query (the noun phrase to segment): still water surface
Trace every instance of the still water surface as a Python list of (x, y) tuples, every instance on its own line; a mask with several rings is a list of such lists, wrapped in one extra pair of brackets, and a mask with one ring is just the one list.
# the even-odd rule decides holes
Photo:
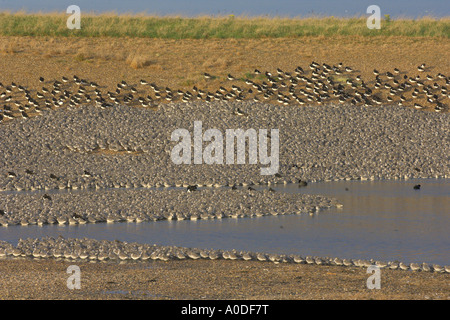
[[(415, 262), (425, 262), (450, 265), (450, 185), (447, 179), (423, 179), (404, 181), (373, 181), (369, 182), (353, 181), (311, 183), (306, 187), (299, 188), (296, 184), (274, 187), (278, 192), (298, 192), (308, 194), (320, 194), (335, 197), (345, 206), (341, 209), (330, 209), (313, 216), (305, 215), (292, 215), (234, 219), (185, 221), (162, 221), (141, 223), (91, 224), (72, 226), (47, 225), (42, 227), (36, 226), (12, 226), (0, 229), (0, 238), (15, 244), (19, 238), (53, 236), (61, 235), (67, 238), (88, 238), (168, 245), (188, 247), (222, 249), (233, 249), (266, 252), (349, 258), (374, 259), (387, 261), (398, 260), (406, 263)], [(414, 184), (421, 184), (421, 190), (413, 190)]]
[(389, 14), (393, 19), (401, 17), (417, 18), (425, 16), (444, 17), (450, 15), (450, 5), (448, 1), (442, 0), (379, 0), (375, 2), (371, 0), (281, 0), (276, 1), (268, 0), (229, 0), (225, 1), (197, 0), (168, 0), (164, 1), (148, 0), (98, 0), (94, 1), (88, 0), (61, 0), (57, 1), (51, 0), (20, 0), (16, 1), (0, 0), (0, 10), (22, 10), (30, 12), (56, 12), (65, 13), (68, 6), (75, 4), (79, 6), (82, 13), (90, 12), (99, 13), (105, 12), (128, 13), (144, 13), (158, 15), (170, 15), (193, 16), (210, 15), (225, 16), (230, 14), (248, 16), (279, 16), (286, 17), (327, 16), (348, 17), (359, 16), (368, 17), (367, 8), (371, 5), (379, 5), (382, 15)]

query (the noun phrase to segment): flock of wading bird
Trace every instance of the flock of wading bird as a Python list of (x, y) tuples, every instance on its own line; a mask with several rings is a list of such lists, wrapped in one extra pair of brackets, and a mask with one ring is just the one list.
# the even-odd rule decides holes
[[(448, 87), (450, 79), (441, 73), (433, 76), (425, 73), (428, 69), (424, 63), (416, 67), (419, 75), (410, 76), (396, 68), (382, 73), (375, 69), (373, 70), (374, 78), (367, 82), (352, 68), (341, 63), (332, 66), (325, 63), (320, 64), (313, 61), (306, 70), (299, 66), (292, 72), (285, 72), (279, 68), (274, 72), (254, 70), (254, 74), (246, 79), (237, 78), (228, 73), (227, 79), (231, 84), (230, 88), (220, 87), (214, 92), (200, 89), (195, 86), (190, 90), (183, 91), (160, 87), (143, 79), (137, 84), (129, 84), (123, 80), (118, 83), (114, 91), (107, 90), (95, 83), (74, 75), (72, 79), (63, 76), (60, 80), (46, 81), (43, 77), (39, 77), (42, 88), (36, 92), (14, 82), (8, 85), (0, 84), (0, 122), (16, 118), (27, 118), (40, 114), (43, 110), (92, 103), (102, 108), (106, 108), (116, 104), (154, 108), (164, 102), (179, 101), (186, 102), (198, 100), (206, 102), (230, 100), (240, 101), (251, 99), (255, 101), (265, 101), (269, 103), (311, 105), (329, 103), (336, 105), (347, 104), (371, 106), (396, 104), (440, 112), (447, 110), (446, 100), (450, 98)], [(203, 75), (207, 81), (218, 78), (205, 72)], [(246, 115), (238, 110), (237, 115)]]

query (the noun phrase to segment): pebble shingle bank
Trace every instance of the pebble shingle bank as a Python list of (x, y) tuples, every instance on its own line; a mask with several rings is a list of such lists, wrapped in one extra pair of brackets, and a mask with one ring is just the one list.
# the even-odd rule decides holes
[(187, 248), (183, 247), (130, 243), (119, 241), (96, 240), (87, 238), (79, 239), (46, 237), (41, 239), (30, 238), (26, 239), (20, 239), (18, 245), (14, 246), (8, 242), (0, 241), (0, 258), (48, 258), (65, 259), (74, 261), (111, 262), (116, 262), (158, 260), (166, 261), (170, 260), (199, 259), (214, 260), (218, 259), (254, 261), (281, 263), (290, 263), (324, 265), (333, 265), (351, 267), (367, 267), (375, 265), (381, 268), (431, 272), (445, 272), (450, 273), (450, 266), (443, 267), (435, 264), (421, 263), (406, 264), (395, 261), (388, 262), (369, 260), (320, 257), (264, 253), (232, 250), (222, 250)]
[[(160, 105), (157, 111), (147, 109), (113, 105), (104, 109), (94, 106), (85, 106), (44, 112), (42, 116), (8, 122), (0, 127), (0, 190), (71, 189), (179, 186), (195, 185), (204, 186), (231, 186), (237, 184), (259, 184), (296, 182), (300, 179), (306, 181), (357, 179), (365, 180), (376, 179), (439, 178), (449, 176), (450, 156), (449, 113), (432, 113), (394, 106), (371, 107), (344, 105), (335, 106), (327, 105), (312, 107), (290, 105), (282, 106), (245, 101), (241, 102), (186, 103), (172, 103)], [(228, 129), (278, 129), (280, 133), (280, 168), (277, 175), (263, 176), (260, 172), (261, 164), (186, 164), (176, 165), (171, 159), (171, 151), (177, 143), (171, 141), (171, 133), (177, 129), (186, 129), (192, 133), (195, 121), (202, 121), (203, 132), (207, 129), (217, 129), (224, 133)]]

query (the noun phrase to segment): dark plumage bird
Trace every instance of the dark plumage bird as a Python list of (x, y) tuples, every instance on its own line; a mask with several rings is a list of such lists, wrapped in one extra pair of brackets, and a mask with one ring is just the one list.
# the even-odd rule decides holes
[(50, 174), (50, 178), (57, 180), (59, 180), (59, 178), (53, 174)]
[(83, 175), (84, 177), (88, 177), (92, 176), (92, 174), (86, 170), (84, 170)]
[(445, 108), (443, 104), (439, 103), (437, 103), (439, 104), (435, 106), (434, 111), (437, 112), (442, 112)]
[(197, 190), (197, 185), (189, 185), (187, 188), (187, 192), (192, 192)]
[(15, 118), (14, 117), (13, 114), (9, 113), (10, 112), (6, 112), (3, 114), (4, 118), (11, 119)]
[(295, 70), (295, 71), (297, 74), (301, 74), (305, 72), (304, 71), (299, 65)]
[(419, 183), (417, 186), (416, 184), (413, 188), (413, 189), (418, 190), (422, 187), (421, 186)]
[(300, 187), (302, 187), (307, 186), (307, 182), (305, 181), (299, 180), (298, 185)]
[(50, 200), (51, 202), (52, 198), (47, 194), (44, 194), (43, 197), (43, 199)]
[[(250, 87), (242, 88), (235, 86), (230, 90), (221, 87), (216, 91), (206, 92), (194, 86), (195, 95), (175, 89), (172, 93), (170, 88), (160, 89), (154, 84), (141, 79), (139, 85), (150, 85), (156, 94), (147, 98), (133, 96), (130, 92), (138, 94), (137, 86), (128, 85), (123, 79), (112, 92), (108, 92), (109, 99), (114, 103), (136, 104), (146, 108), (154, 102), (171, 101), (181, 100), (187, 102), (196, 99), (202, 100), (208, 103), (212, 101), (242, 101), (250, 98), (256, 102), (265, 100), (287, 105), (294, 103), (299, 105), (308, 104), (321, 104), (335, 99), (343, 105), (350, 103), (354, 105), (381, 105), (387, 102), (409, 105), (418, 109), (429, 109), (436, 112), (445, 112), (449, 107), (443, 103), (446, 98), (450, 98), (447, 88), (450, 83), (450, 79), (439, 72), (435, 77), (425, 73), (423, 77), (403, 75), (398, 68), (383, 72), (373, 69), (375, 80), (370, 88), (362, 79), (359, 74), (338, 83), (333, 79), (333, 75), (354, 72), (353, 68), (345, 65), (341, 62), (335, 65), (321, 64), (314, 61), (309, 65), (311, 76), (306, 78), (303, 68), (298, 65), (292, 73), (276, 67), (276, 72), (264, 71), (266, 78), (261, 81), (246, 79), (242, 80)], [(74, 107), (86, 102), (89, 103), (93, 101), (101, 108), (113, 106), (102, 97), (102, 92), (97, 89), (97, 84), (80, 78), (74, 74), (73, 79), (78, 86), (70, 92), (67, 83), (74, 84), (66, 77), (61, 77), (62, 81), (50, 80), (39, 77), (39, 81), (51, 83), (48, 88), (42, 87), (41, 91), (35, 93), (36, 101), (31, 95), (30, 91), (22, 86), (13, 83), (9, 86), (4, 87), (5, 91), (0, 93), (0, 99), (7, 103), (0, 110), (0, 123), (4, 120), (37, 115), (44, 109), (56, 109), (60, 106), (68, 105)], [(14, 91), (14, 87), (23, 92), (25, 102), (21, 101)], [(423, 105), (416, 103), (422, 94), (426, 95), (427, 102)], [(89, 90), (82, 86), (92, 87), (97, 95), (91, 99)], [(202, 73), (206, 79), (216, 79), (217, 77), (207, 73)], [(242, 116), (250, 115), (238, 109), (233, 113)], [(428, 71), (424, 64), (417, 66), (418, 71)], [(225, 79), (232, 80), (240, 80), (229, 73)], [(45, 100), (45, 106), (39, 106), (40, 99)], [(254, 74), (262, 74), (258, 69), (254, 69)], [(444, 79), (445, 84), (439, 84), (440, 79)], [(406, 96), (411, 89), (411, 96)], [(382, 75), (387, 76), (382, 80)]]

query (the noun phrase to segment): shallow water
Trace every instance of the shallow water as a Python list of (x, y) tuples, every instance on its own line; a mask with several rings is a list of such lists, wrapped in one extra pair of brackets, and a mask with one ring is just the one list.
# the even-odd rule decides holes
[[(307, 186), (300, 188), (296, 185), (271, 187), (280, 192), (297, 192), (311, 194), (320, 194), (335, 197), (345, 206), (341, 209), (330, 209), (313, 216), (305, 215), (292, 215), (234, 219), (185, 221), (163, 221), (139, 223), (91, 224), (72, 226), (47, 225), (43, 226), (12, 226), (0, 229), (0, 238), (15, 244), (19, 238), (53, 236), (75, 237), (80, 238), (84, 237), (109, 240), (117, 239), (122, 241), (203, 248), (224, 249), (232, 249), (279, 253), (296, 253), (305, 255), (368, 259), (372, 258), (385, 261), (398, 260), (406, 263), (415, 262), (426, 262), (446, 265), (450, 264), (450, 238), (448, 232), (450, 228), (450, 185), (446, 179), (423, 179), (403, 181), (351, 181), (311, 183)], [(413, 190), (414, 184), (421, 184), (421, 190)]]
[[(403, 17), (409, 17), (413, 18), (425, 16), (432, 16), (442, 17), (450, 15), (450, 7), (447, 1), (439, 0), (430, 0), (426, 1), (416, 0), (398, 0), (394, 1), (380, 0), (376, 2), (366, 0), (362, 1), (346, 0), (305, 0), (301, 1), (291, 0), (272, 1), (268, 0), (260, 0), (256, 6), (254, 0), (238, 0), (218, 1), (196, 0), (190, 1), (180, 0), (160, 1), (136, 0), (132, 1), (110, 0), (101, 0), (95, 1), (79, 0), (75, 3), (80, 7), (82, 12), (100, 12), (135, 13), (145, 12), (149, 14), (166, 15), (196, 16), (207, 15), (217, 15), (222, 16), (231, 14), (249, 16), (261, 16), (265, 15), (272, 16), (294, 17), (301, 16), (337, 16), (341, 17), (362, 16), (369, 16), (366, 12), (369, 5), (375, 4), (380, 7), (382, 15), (389, 14), (392, 18)], [(68, 6), (74, 3), (70, 1), (62, 1), (44, 0), (36, 1), (32, 0), (10, 1), (0, 0), (0, 8), (4, 10), (25, 10), (31, 12), (65, 12)]]

